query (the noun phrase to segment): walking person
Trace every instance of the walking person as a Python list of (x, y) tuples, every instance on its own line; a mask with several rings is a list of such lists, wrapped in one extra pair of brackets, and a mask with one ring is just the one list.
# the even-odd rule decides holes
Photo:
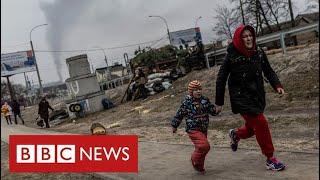
[(181, 122), (184, 117), (186, 117), (186, 132), (188, 133), (189, 137), (194, 144), (195, 145), (195, 149), (191, 157), (191, 162), (195, 170), (203, 174), (205, 173), (204, 162), (206, 156), (210, 149), (210, 145), (207, 139), (207, 133), (209, 122), (209, 114), (215, 116), (216, 114), (214, 105), (210, 103), (209, 99), (202, 95), (202, 89), (201, 85), (199, 81), (196, 80), (189, 83), (188, 88), (189, 95), (186, 96), (180, 107), (171, 122), (172, 129), (173, 133), (176, 133), (177, 129)]
[(48, 101), (47, 101), (45, 96), (43, 96), (39, 104), (38, 113), (43, 120), (44, 120), (46, 128), (50, 128), (49, 121), (49, 110), (50, 108), (53, 112), (54, 109), (50, 106)]
[(11, 125), (12, 124), (11, 117), (11, 110), (12, 110), (8, 103), (5, 101), (1, 108), (1, 113), (5, 118), (7, 122), (8, 126), (10, 122)]
[(15, 124), (19, 124), (17, 122), (17, 116), (19, 117), (22, 122), (23, 125), (24, 123), (24, 121), (21, 115), (20, 106), (20, 105), (18, 101), (14, 99), (12, 103), (12, 109), (14, 116), (14, 120)]
[(263, 50), (256, 46), (256, 38), (254, 28), (248, 25), (241, 25), (236, 30), (234, 34), (232, 43), (228, 45), (226, 58), (220, 68), (217, 79), (216, 86), (216, 108), (217, 112), (221, 112), (224, 102), (224, 98), (226, 82), (228, 81), (228, 86), (232, 111), (235, 114), (239, 113), (245, 121), (244, 127), (229, 130), (229, 134), (231, 141), (231, 147), (233, 151), (237, 150), (239, 140), (249, 138), (255, 135), (262, 152), (267, 157), (266, 164), (267, 169), (279, 171), (284, 169), (285, 165), (274, 156), (274, 148), (267, 120), (264, 115), (264, 110), (266, 105), (264, 85), (264, 76), (268, 80), (275, 91), (280, 94), (284, 94), (284, 90), (276, 74), (270, 65), (267, 57)]

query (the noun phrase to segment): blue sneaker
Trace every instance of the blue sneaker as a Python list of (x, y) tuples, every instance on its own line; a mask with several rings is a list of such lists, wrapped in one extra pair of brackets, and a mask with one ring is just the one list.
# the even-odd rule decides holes
[(231, 140), (230, 144), (231, 146), (232, 151), (237, 151), (238, 143), (239, 139), (238, 141), (237, 136), (235, 130), (236, 129), (230, 129), (229, 132), (229, 136)]
[(284, 169), (285, 169), (285, 165), (274, 157), (273, 157), (269, 159), (267, 159), (266, 164), (266, 168), (269, 170), (280, 171)]

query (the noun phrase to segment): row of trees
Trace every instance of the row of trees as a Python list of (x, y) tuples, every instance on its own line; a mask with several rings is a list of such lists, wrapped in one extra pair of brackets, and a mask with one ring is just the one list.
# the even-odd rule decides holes
[[(217, 24), (215, 25), (213, 30), (219, 38), (218, 40), (227, 39), (232, 39), (232, 36), (235, 29), (239, 24), (249, 24), (253, 26), (256, 30), (257, 34), (262, 35), (267, 32), (262, 31), (267, 28), (268, 34), (276, 30), (281, 30), (280, 22), (286, 21), (290, 19), (292, 27), (294, 27), (294, 23), (293, 6), (291, 0), (229, 0), (232, 6), (218, 6), (215, 10), (217, 14), (214, 18), (217, 20)], [(318, 3), (318, 1), (312, 0), (308, 0), (308, 3), (311, 4)], [(274, 25), (276, 29), (272, 28)]]
[[(24, 94), (26, 93), (26, 89), (25, 86), (24, 86), (20, 84), (12, 84), (10, 83), (15, 92), (16, 96), (20, 96), (18, 95)], [(7, 84), (5, 81), (1, 81), (1, 99), (5, 99), (3, 98), (10, 95)]]
[(141, 50), (139, 46), (139, 49), (135, 51), (135, 57), (131, 60), (133, 68), (140, 66), (147, 65), (145, 66), (151, 67), (155, 65), (155, 61), (156, 62), (167, 60), (174, 58), (175, 58), (177, 49), (176, 47), (169, 45), (167, 45), (158, 49), (152, 49), (151, 47), (147, 47), (147, 48)]

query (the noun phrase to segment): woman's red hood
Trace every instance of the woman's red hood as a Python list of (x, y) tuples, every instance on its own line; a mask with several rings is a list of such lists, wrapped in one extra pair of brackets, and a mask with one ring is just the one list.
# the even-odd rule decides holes
[[(256, 49), (256, 38), (255, 31), (253, 27), (248, 25), (240, 25), (235, 31), (233, 38), (233, 44), (237, 51), (241, 54), (247, 57), (250, 57), (255, 53)], [(251, 49), (246, 49), (246, 48), (241, 37), (242, 32), (246, 29), (248, 30), (252, 33), (253, 37), (253, 48)]]

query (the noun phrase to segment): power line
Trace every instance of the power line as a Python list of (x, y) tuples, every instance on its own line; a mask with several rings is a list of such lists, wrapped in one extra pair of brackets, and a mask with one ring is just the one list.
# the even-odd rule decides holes
[(156, 44), (157, 44), (166, 38), (168, 37), (166, 36), (162, 38), (158, 41), (152, 44), (150, 47), (157, 47)]
[[(35, 52), (79, 52), (83, 51), (87, 52), (94, 51), (100, 51), (101, 49), (80, 49), (78, 50), (35, 50)], [(150, 41), (143, 42), (141, 43), (137, 43), (128, 45), (112, 47), (106, 48), (102, 48), (102, 49), (107, 50), (119, 49), (129, 47), (140, 45), (152, 43), (163, 39), (164, 38), (159, 39)]]
[(28, 42), (24, 42), (26, 43), (22, 43), (13, 45), (7, 45), (0, 47), (3, 48), (7, 48), (19, 46), (26, 45), (30, 43)]

